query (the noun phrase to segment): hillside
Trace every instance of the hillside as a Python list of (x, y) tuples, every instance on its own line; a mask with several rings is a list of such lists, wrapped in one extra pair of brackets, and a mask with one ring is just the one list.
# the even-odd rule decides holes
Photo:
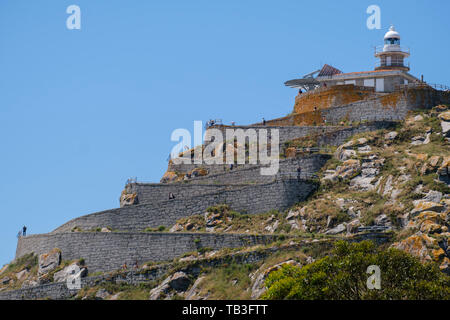
[[(421, 265), (440, 270), (440, 275), (426, 281), (444, 281), (448, 285), (450, 270), (450, 239), (448, 214), (450, 210), (450, 151), (449, 140), (450, 112), (447, 106), (441, 105), (430, 110), (414, 111), (403, 121), (382, 129), (356, 133), (338, 145), (319, 145), (329, 155), (313, 177), (302, 183), (302, 189), (309, 185), (308, 194), (301, 194), (283, 210), (270, 208), (271, 201), (261, 199), (258, 203), (266, 203), (267, 210), (258, 209), (245, 213), (236, 209), (236, 205), (220, 204), (220, 197), (214, 196), (218, 203), (204, 207), (203, 214), (186, 214), (170, 224), (141, 225), (141, 230), (135, 230), (132, 224), (127, 229), (89, 221), (103, 215), (128, 213), (134, 208), (149, 210), (149, 205), (143, 202), (145, 193), (127, 186), (121, 197), (123, 209), (91, 215), (61, 227), (68, 236), (94, 237), (139, 236), (136, 232), (152, 239), (166, 238), (170, 236), (190, 237), (190, 249), (179, 255), (174, 248), (173, 258), (127, 264), (113, 270), (96, 269), (92, 258), (83, 256), (76, 259), (67, 259), (64, 248), (55, 249), (39, 256), (30, 252), (0, 270), (0, 297), (38, 299), (210, 299), (257, 299), (265, 296), (267, 280), (274, 271), (292, 267), (303, 268), (329, 255), (336, 256), (333, 248), (338, 240), (357, 242), (368, 239), (379, 245), (379, 250), (398, 249), (405, 252)], [(320, 140), (315, 133), (283, 142), (287, 162), (296, 160), (299, 155), (289, 155), (289, 150), (317, 146)], [(228, 193), (234, 199), (245, 190), (263, 192), (268, 184), (272, 193), (273, 185), (266, 181), (257, 189), (249, 189), (255, 182), (239, 185), (214, 186), (216, 194)], [(64, 284), (74, 269), (82, 275), (83, 290), (69, 291)], [(212, 240), (215, 235), (231, 245), (225, 247)], [(207, 184), (189, 184), (190, 190), (207, 188)], [(174, 185), (177, 195), (182, 196), (183, 185)], [(56, 229), (51, 237), (61, 237), (67, 235)], [(198, 179), (207, 178), (207, 172), (199, 170)], [(203, 191), (198, 191), (200, 199), (207, 197)], [(450, 299), (445, 290), (440, 298)], [(250, 172), (252, 168), (243, 168), (241, 173)], [(255, 192), (250, 198), (260, 199)], [(156, 187), (169, 188), (170, 184)], [(431, 294), (421, 298), (434, 298)], [(216, 181), (221, 180), (219, 172)], [(186, 194), (186, 201), (192, 198)]]

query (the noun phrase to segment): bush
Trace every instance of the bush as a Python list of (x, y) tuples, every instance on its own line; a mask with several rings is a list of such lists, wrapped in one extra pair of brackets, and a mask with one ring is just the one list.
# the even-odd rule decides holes
[[(349, 300), (372, 299), (382, 300), (391, 299), (399, 300), (438, 299), (450, 299), (450, 277), (440, 272), (436, 265), (430, 264), (422, 265), (418, 259), (402, 251), (393, 248), (385, 250), (377, 249), (372, 242), (366, 241), (351, 244), (343, 241), (338, 241), (331, 255), (321, 259), (302, 268), (295, 266), (287, 265), (269, 275), (265, 283), (268, 288), (262, 299), (335, 300)], [(366, 283), (369, 276), (366, 272), (369, 265), (378, 265), (381, 270), (381, 290), (369, 290)]]

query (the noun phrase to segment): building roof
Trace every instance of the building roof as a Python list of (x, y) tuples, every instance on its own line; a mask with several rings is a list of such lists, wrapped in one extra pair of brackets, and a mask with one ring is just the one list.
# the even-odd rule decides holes
[(395, 29), (393, 25), (392, 25), (387, 33), (385, 34), (384, 39), (389, 39), (391, 38), (400, 39), (400, 35)]
[(400, 70), (393, 70), (384, 69), (380, 70), (367, 71), (357, 72), (345, 73), (337, 74), (332, 76), (317, 78), (318, 81), (340, 80), (371, 77), (392, 76), (402, 76), (406, 78), (411, 81), (419, 80), (417, 78), (407, 72)]
[(325, 64), (320, 71), (320, 72), (318, 75), (318, 77), (325, 76), (331, 76), (337, 74), (342, 74), (342, 71), (331, 66), (327, 64)]
[(379, 70), (365, 71), (357, 72), (343, 73), (340, 75), (354, 75), (358, 74), (375, 73), (390, 71), (393, 71), (391, 70), (385, 69), (387, 70)]

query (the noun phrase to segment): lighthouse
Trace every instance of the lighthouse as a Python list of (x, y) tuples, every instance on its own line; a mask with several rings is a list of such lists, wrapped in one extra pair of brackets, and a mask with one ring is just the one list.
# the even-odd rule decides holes
[(405, 59), (409, 57), (410, 53), (409, 49), (400, 46), (401, 40), (400, 34), (395, 30), (394, 26), (391, 26), (389, 30), (384, 37), (384, 46), (375, 48), (375, 57), (379, 59), (375, 68), (375, 70), (397, 70), (408, 71), (410, 70), (409, 65), (405, 65)]
[(389, 30), (384, 36), (384, 45), (375, 47), (375, 56), (378, 60), (376, 63), (375, 70), (344, 73), (338, 69), (326, 64), (320, 69), (306, 75), (303, 78), (286, 81), (285, 85), (292, 88), (299, 88), (302, 92), (309, 91), (313, 91), (320, 88), (336, 89), (340, 86), (344, 86), (353, 85), (359, 88), (371, 89), (378, 93), (386, 93), (393, 92), (411, 83), (418, 83), (419, 79), (409, 73), (410, 69), (409, 64), (404, 61), (410, 56), (410, 50), (401, 46), (401, 38), (399, 34), (392, 25)]

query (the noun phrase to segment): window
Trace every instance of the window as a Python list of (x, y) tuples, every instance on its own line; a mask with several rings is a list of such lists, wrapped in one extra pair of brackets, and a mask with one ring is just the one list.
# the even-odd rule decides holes
[(388, 45), (400, 45), (400, 39), (392, 38), (387, 38), (389, 39), (385, 39), (385, 44)]

